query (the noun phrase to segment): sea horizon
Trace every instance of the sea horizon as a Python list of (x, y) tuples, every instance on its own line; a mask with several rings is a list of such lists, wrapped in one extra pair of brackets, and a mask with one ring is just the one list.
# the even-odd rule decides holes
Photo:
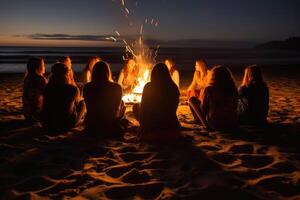
[[(185, 70), (189, 71), (194, 69), (194, 64), (195, 60), (202, 58), (206, 60), (209, 66), (220, 65), (224, 65), (230, 67), (244, 67), (248, 65), (255, 64), (272, 67), (289, 66), (300, 66), (300, 51), (290, 50), (272, 50), (252, 48), (235, 48), (231, 47), (223, 48), (197, 47), (161, 47), (158, 51), (157, 62), (161, 62), (167, 58), (173, 58), (179, 70)], [(123, 65), (123, 61), (122, 56), (125, 55), (125, 47), (111, 47), (107, 46), (99, 47), (56, 47), (34, 46), (0, 46), (0, 73), (9, 73), (24, 72), (28, 58), (35, 56), (44, 58), (46, 63), (46, 70), (49, 71), (50, 67), (54, 64), (59, 57), (68, 55), (72, 59), (74, 71), (78, 72), (83, 69), (90, 56), (98, 56), (109, 63), (111, 64), (112, 71), (119, 71)]]

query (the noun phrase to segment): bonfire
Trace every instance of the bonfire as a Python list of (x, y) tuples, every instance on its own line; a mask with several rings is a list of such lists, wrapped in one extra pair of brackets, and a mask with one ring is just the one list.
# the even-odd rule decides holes
[[(144, 25), (148, 24), (154, 27), (158, 26), (159, 21), (154, 19), (155, 18), (150, 19), (146, 18), (142, 24), (139, 29), (139, 37), (131, 42), (129, 42), (124, 38), (122, 38), (121, 34), (117, 31), (115, 31), (116, 37), (112, 36), (107, 38), (107, 40), (111, 40), (115, 42), (121, 41), (125, 46), (125, 56), (123, 56), (123, 60), (129, 59), (127, 57), (131, 57), (135, 60), (139, 73), (134, 86), (133, 84), (132, 91), (127, 92), (121, 99), (127, 104), (133, 103), (137, 103), (141, 102), (143, 90), (145, 85), (150, 81), (150, 77), (151, 71), (153, 66), (156, 61), (157, 53), (159, 48), (159, 44), (156, 48), (152, 49), (145, 45), (143, 39), (143, 33)], [(130, 13), (128, 7), (125, 6), (125, 1), (121, 0), (120, 7), (124, 14), (128, 20)], [(128, 23), (131, 24), (131, 22)]]

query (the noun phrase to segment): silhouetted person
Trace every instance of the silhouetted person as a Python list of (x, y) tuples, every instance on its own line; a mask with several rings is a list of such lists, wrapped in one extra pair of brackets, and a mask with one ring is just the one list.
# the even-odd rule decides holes
[(45, 72), (45, 64), (43, 58), (34, 58), (36, 57), (28, 59), (27, 68), (24, 80), (23, 89), (23, 98), (22, 96), (23, 104), (23, 112), (26, 120), (30, 122), (36, 122), (40, 120), (40, 115), (43, 105), (43, 93), (48, 81), (47, 80), (44, 76)]
[(58, 63), (53, 65), (51, 70), (52, 74), (49, 81), (49, 84), (46, 86), (44, 94), (44, 103), (42, 111), (42, 122), (43, 126), (47, 129), (54, 130), (68, 130), (77, 126), (80, 121), (83, 117), (85, 110), (84, 100), (80, 100), (80, 95), (79, 91), (77, 87), (71, 84), (70, 75), (69, 76), (70, 71), (63, 63)]
[(170, 73), (170, 75), (172, 79), (177, 86), (179, 89), (180, 87), (180, 77), (179, 72), (176, 68), (175, 63), (173, 60), (174, 59), (169, 58), (165, 60), (165, 65), (167, 66)]
[(85, 67), (82, 73), (82, 83), (85, 84), (89, 82), (91, 82), (92, 78), (92, 73), (94, 65), (98, 62), (101, 61), (101, 58), (97, 56), (92, 56), (89, 60), (87, 65)]
[(239, 88), (239, 104), (238, 108), (239, 118), (240, 123), (245, 124), (259, 125), (263, 124), (267, 122), (267, 118), (269, 106), (269, 92), (268, 87), (263, 78), (261, 70), (257, 65), (251, 65), (253, 66), (248, 66), (245, 70), (243, 81), (242, 85)]
[(196, 61), (195, 66), (195, 70), (192, 82), (188, 88), (187, 91), (188, 98), (193, 97), (199, 97), (202, 90), (202, 92), (203, 92), (207, 84), (208, 77), (208, 73), (209, 71), (207, 67), (206, 62), (202, 59), (200, 59)]
[(120, 84), (122, 88), (125, 93), (130, 92), (131, 92), (134, 87), (136, 86), (137, 82), (137, 78), (139, 73), (139, 69), (134, 59), (128, 59), (125, 65), (121, 71), (118, 79), (118, 83)]
[(208, 81), (208, 85), (204, 90), (203, 94), (200, 96), (200, 100), (195, 97), (190, 98), (190, 107), (195, 119), (203, 124), (207, 129), (221, 130), (228, 130), (237, 128), (238, 122), (237, 110), (238, 98), (238, 92), (236, 87), (231, 73), (229, 69), (221, 66), (217, 66), (212, 69), (211, 74), (210, 80)]
[(70, 57), (68, 56), (63, 56), (64, 57), (60, 57), (58, 60), (58, 62), (64, 64), (70, 72), (69, 71), (69, 76), (70, 84), (76, 86), (77, 86), (74, 76), (74, 72), (72, 68), (72, 62)]
[[(173, 81), (166, 65), (161, 63), (155, 65), (152, 71), (151, 76), (151, 82), (146, 84), (143, 91), (141, 104), (136, 104), (134, 107), (134, 111), (136, 118), (139, 120), (141, 129), (144, 134), (150, 133), (149, 137), (152, 138), (151, 133), (156, 134), (153, 132), (160, 131), (173, 131), (174, 135), (169, 135), (170, 137), (177, 136), (178, 132), (176, 132), (180, 127), (179, 121), (178, 121), (176, 113), (178, 107), (180, 94), (177, 85)], [(165, 137), (162, 134), (161, 137)]]
[(92, 74), (92, 81), (84, 86), (83, 95), (87, 108), (87, 112), (85, 124), (85, 128), (88, 134), (101, 135), (106, 137), (120, 134), (122, 130), (120, 125), (120, 121), (124, 114), (124, 110), (121, 99), (122, 97), (122, 89), (120, 85), (111, 81), (111, 74), (109, 66), (106, 62), (101, 61), (95, 64)]

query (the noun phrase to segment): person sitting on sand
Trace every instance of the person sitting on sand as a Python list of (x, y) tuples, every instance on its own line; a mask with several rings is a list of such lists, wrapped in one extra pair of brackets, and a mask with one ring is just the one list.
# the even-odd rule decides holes
[(111, 72), (109, 66), (106, 62), (101, 61), (101, 62), (96, 63), (92, 72), (92, 81), (84, 86), (83, 92), (83, 96), (87, 107), (87, 112), (85, 124), (85, 128), (87, 133), (96, 135), (97, 134), (104, 136), (119, 135), (122, 131), (120, 123), (124, 115), (125, 109), (122, 103), (122, 89), (120, 85), (111, 81)]
[(44, 76), (45, 72), (45, 66), (44, 59), (42, 58), (35, 58), (35, 57), (29, 59), (27, 65), (27, 69), (24, 80), (23, 89), (23, 94), (22, 98), (23, 104), (23, 111), (25, 119), (30, 122), (36, 122), (40, 120), (40, 113), (42, 109), (43, 105), (43, 93), (48, 81), (47, 80)]
[(74, 76), (74, 73), (72, 67), (72, 62), (70, 57), (68, 56), (62, 56), (64, 57), (60, 57), (58, 60), (58, 62), (64, 64), (66, 67), (67, 65), (68, 70), (70, 71), (69, 76), (70, 84), (76, 86), (77, 86)]
[(128, 59), (124, 67), (121, 71), (118, 79), (118, 83), (120, 84), (123, 89), (123, 90), (125, 93), (130, 92), (135, 87), (139, 70), (134, 59)]
[(54, 130), (68, 130), (77, 126), (82, 118), (85, 112), (85, 108), (84, 101), (80, 99), (80, 95), (79, 91), (77, 87), (71, 84), (70, 75), (71, 72), (68, 67), (61, 63), (57, 63), (52, 66), (51, 73), (52, 71), (52, 76), (50, 77), (49, 84), (46, 86), (44, 94), (44, 101), (42, 112), (42, 122), (43, 126), (47, 129)]
[(191, 97), (199, 97), (201, 92), (202, 91), (203, 91), (206, 86), (207, 82), (208, 74), (208, 69), (206, 63), (203, 59), (199, 59), (198, 61), (197, 59), (195, 66), (195, 70), (192, 82), (188, 88), (188, 90), (187, 88), (188, 99)]
[(85, 84), (89, 82), (91, 82), (91, 78), (92, 72), (94, 66), (97, 62), (101, 61), (101, 58), (97, 56), (93, 56), (89, 59), (88, 63), (84, 69), (82, 73), (82, 83)]
[[(176, 113), (178, 107), (180, 94), (178, 88), (172, 79), (167, 67), (164, 63), (160, 63), (155, 65), (152, 71), (151, 76), (151, 81), (145, 85), (142, 96), (141, 104), (135, 104), (133, 108), (134, 114), (136, 118), (140, 123), (140, 127), (142, 132), (144, 136), (150, 138), (161, 137), (172, 138), (177, 137), (179, 132), (177, 131), (180, 127), (180, 125)], [(157, 131), (167, 131), (162, 135), (160, 135), (153, 133)]]
[(165, 60), (165, 65), (167, 66), (172, 79), (177, 86), (179, 89), (180, 87), (179, 88), (180, 85), (180, 77), (179, 72), (176, 68), (175, 66), (175, 62), (170, 58), (169, 58)]
[(257, 65), (252, 65), (247, 67), (246, 67), (242, 84), (239, 88), (239, 100), (238, 109), (239, 119), (240, 123), (245, 124), (251, 124), (256, 125), (265, 124), (267, 120), (268, 111), (269, 107), (269, 92), (268, 87), (266, 83), (263, 78), (261, 70)]
[(204, 91), (200, 96), (200, 100), (196, 97), (191, 97), (189, 101), (190, 108), (193, 114), (195, 119), (203, 124), (205, 128), (209, 129), (218, 130), (226, 130), (235, 129), (237, 126), (238, 117), (237, 115), (238, 93), (233, 77), (229, 69), (221, 66), (217, 66), (212, 69), (211, 74), (210, 80), (208, 80), (208, 84)]

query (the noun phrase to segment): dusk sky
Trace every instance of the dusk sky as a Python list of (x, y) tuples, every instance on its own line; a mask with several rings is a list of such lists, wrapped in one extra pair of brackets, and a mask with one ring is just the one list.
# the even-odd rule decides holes
[[(130, 36), (139, 34), (141, 24), (148, 18), (148, 23), (144, 25), (145, 37), (149, 39), (162, 40), (191, 40), (189, 39), (208, 41), (231, 41), (262, 42), (273, 40), (282, 40), (292, 36), (300, 36), (300, 1), (296, 0), (185, 0), (125, 0), (125, 5), (129, 11), (129, 16), (125, 18), (125, 14), (121, 0), (26, 0), (0, 0), (0, 46), (7, 45), (86, 46), (111, 46), (113, 42), (105, 42), (105, 37), (116, 34), (116, 29), (123, 36)], [(157, 28), (154, 24), (159, 21)], [(149, 23), (153, 17), (153, 24)]]

